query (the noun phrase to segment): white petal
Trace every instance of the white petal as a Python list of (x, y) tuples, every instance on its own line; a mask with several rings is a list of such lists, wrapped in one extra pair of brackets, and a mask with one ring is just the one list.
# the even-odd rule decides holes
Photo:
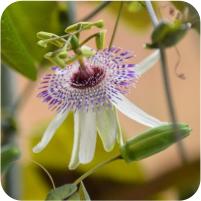
[(79, 159), (80, 163), (84, 163), (83, 164), (90, 162), (93, 158), (95, 150), (96, 142), (96, 114), (94, 111), (90, 111), (84, 112), (86, 111), (80, 111), (81, 118), (80, 121), (80, 127), (81, 133), (80, 140)]
[(125, 144), (125, 140), (123, 135), (120, 123), (117, 109), (115, 107), (115, 113), (117, 125), (117, 142), (121, 145), (119, 146), (123, 146)]
[(50, 123), (48, 126), (48, 127), (45, 132), (40, 142), (33, 148), (33, 152), (37, 153), (43, 150), (47, 145), (53, 137), (57, 129), (63, 122), (67, 116), (69, 112), (68, 110), (64, 111), (66, 112), (58, 113), (56, 116)]
[(103, 143), (104, 149), (107, 151), (111, 151), (113, 148), (115, 144), (117, 133), (117, 124), (116, 117), (114, 109), (109, 108), (105, 108), (97, 111), (97, 126), (99, 135)]
[(162, 122), (159, 120), (153, 117), (146, 113), (130, 101), (124, 96), (121, 94), (118, 95), (118, 97), (122, 100), (120, 100), (116, 98), (114, 100), (112, 103), (117, 107), (117, 109), (130, 118), (142, 124), (150, 127), (154, 127), (158, 126), (162, 124), (164, 124), (164, 122)]
[(143, 61), (138, 64), (135, 65), (135, 71), (138, 75), (142, 75), (143, 74), (152, 67), (153, 67), (155, 63), (159, 60), (160, 56), (160, 53), (158, 49), (157, 51), (156, 51), (149, 56), (144, 59)]
[(79, 163), (79, 153), (80, 137), (81, 132), (80, 127), (80, 123), (81, 119), (80, 118), (80, 114), (79, 112), (75, 112), (74, 115), (74, 141), (72, 153), (71, 158), (69, 165), (69, 169), (76, 169), (78, 167)]

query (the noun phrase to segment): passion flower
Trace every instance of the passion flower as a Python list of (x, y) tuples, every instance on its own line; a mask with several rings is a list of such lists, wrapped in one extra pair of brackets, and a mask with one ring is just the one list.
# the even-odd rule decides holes
[(40, 91), (38, 95), (43, 101), (48, 103), (50, 109), (54, 110), (58, 113), (53, 121), (49, 125), (43, 136), (43, 137), (39, 144), (32, 150), (37, 153), (44, 149), (52, 138), (56, 130), (62, 123), (65, 119), (70, 111), (74, 111), (74, 142), (72, 154), (69, 166), (70, 169), (74, 169), (81, 163), (83, 164), (88, 163), (93, 159), (96, 145), (97, 130), (106, 151), (111, 151), (119, 137), (118, 134), (118, 125), (115, 111), (115, 107), (128, 117), (138, 122), (150, 127), (154, 127), (163, 124), (162, 122), (146, 113), (128, 100), (124, 95), (124, 94), (128, 92), (128, 87), (135, 84), (139, 76), (155, 64), (159, 57), (158, 51), (154, 53), (139, 64), (126, 63), (133, 55), (128, 51), (122, 51), (122, 49), (113, 47), (114, 48), (107, 48), (96, 52), (96, 54), (84, 60), (82, 64), (77, 61), (63, 69), (56, 67), (52, 68), (54, 73), (45, 75), (41, 84)]

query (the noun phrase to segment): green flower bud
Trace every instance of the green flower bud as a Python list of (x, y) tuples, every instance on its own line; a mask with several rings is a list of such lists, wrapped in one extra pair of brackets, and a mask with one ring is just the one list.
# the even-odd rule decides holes
[(55, 54), (52, 52), (48, 52), (44, 57), (53, 63), (60, 66), (62, 68), (66, 67), (66, 62), (57, 55), (59, 54)]
[(78, 38), (74, 35), (72, 35), (70, 42), (71, 46), (73, 50), (77, 50), (79, 47), (79, 42)]
[(161, 46), (166, 47), (170, 47), (176, 45), (183, 37), (189, 29), (190, 28), (190, 24), (188, 23), (183, 23), (180, 21), (176, 20), (176, 21), (172, 23), (162, 22), (158, 24), (158, 25), (154, 30), (152, 34), (152, 44), (146, 44), (146, 47), (149, 48), (158, 48)]
[(55, 36), (55, 34), (47, 32), (39, 31), (41, 32), (39, 32), (36, 34), (37, 38), (42, 39), (49, 39)]
[(48, 44), (52, 44), (55, 45), (55, 46), (60, 48), (64, 46), (65, 42), (65, 40), (59, 36), (55, 34), (41, 31), (42, 32), (38, 32), (37, 35), (38, 38), (42, 40), (38, 41), (38, 45), (42, 47), (46, 48)]
[[(177, 141), (174, 131), (173, 125), (171, 124), (167, 124), (169, 125), (162, 125), (162, 126), (151, 129), (150, 129), (128, 141), (121, 147), (121, 154), (124, 159), (128, 162), (140, 160), (150, 156), (161, 151), (165, 149), (174, 143), (178, 142)], [(191, 129), (188, 125), (184, 124), (177, 124), (177, 131), (180, 137), (179, 140), (180, 140), (189, 135)]]
[(104, 21), (103, 20), (99, 20), (96, 22), (92, 24), (98, 28), (103, 28), (104, 26)]
[(62, 51), (58, 53), (58, 57), (62, 58), (60, 59), (65, 59), (68, 55), (67, 51)]
[(79, 30), (84, 30), (89, 29), (94, 25), (90, 22), (81, 22), (74, 24), (67, 27), (65, 30), (66, 33), (70, 33), (75, 32)]
[(66, 33), (72, 33), (80, 30), (81, 31), (89, 29), (93, 27), (94, 26), (98, 28), (102, 28), (104, 25), (103, 20), (99, 20), (99, 21), (93, 23), (91, 22), (81, 22), (68, 26), (65, 30)]
[(85, 57), (88, 57), (93, 56), (96, 52), (92, 49), (86, 46), (83, 46), (79, 49), (81, 50), (81, 54)]
[(102, 31), (98, 33), (96, 37), (96, 45), (97, 49), (103, 49), (104, 48), (105, 40), (106, 31)]
[(43, 40), (39, 40), (37, 43), (38, 45), (44, 48), (48, 47), (47, 46), (47, 42)]

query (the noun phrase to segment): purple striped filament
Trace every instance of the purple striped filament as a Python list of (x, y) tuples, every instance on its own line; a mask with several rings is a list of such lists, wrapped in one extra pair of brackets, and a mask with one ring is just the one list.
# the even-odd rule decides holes
[(119, 48), (111, 48), (107, 48), (99, 51), (93, 56), (84, 60), (84, 68), (77, 62), (67, 66), (66, 68), (62, 69), (58, 67), (53, 67), (52, 69), (54, 73), (45, 75), (43, 78), (38, 96), (42, 98), (44, 102), (48, 102), (50, 109), (60, 111), (70, 110), (74, 111), (78, 110), (83, 109), (87, 111), (89, 108), (96, 109), (103, 106), (111, 106), (111, 101), (114, 97), (118, 98), (118, 94), (121, 93), (123, 94), (127, 92), (130, 85), (135, 83), (138, 77), (134, 69), (134, 64), (126, 63), (127, 59), (131, 58), (132, 54), (127, 51), (123, 51)]

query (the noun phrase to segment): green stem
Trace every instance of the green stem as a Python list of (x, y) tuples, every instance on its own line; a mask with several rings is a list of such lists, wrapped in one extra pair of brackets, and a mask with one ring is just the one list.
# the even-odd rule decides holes
[(57, 188), (56, 187), (53, 179), (51, 175), (45, 167), (41, 164), (34, 160), (30, 159), (31, 163), (32, 162), (41, 168), (47, 175), (51, 182), (53, 189)]
[(123, 6), (123, 0), (122, 2), (121, 0), (119, 9), (115, 24), (112, 35), (109, 46), (110, 49), (112, 47), (115, 36), (119, 22), (119, 21), (121, 14)]
[(88, 15), (82, 19), (80, 21), (79, 19), (79, 23), (81, 21), (87, 21), (93, 17), (97, 14), (112, 2), (110, 1), (104, 1), (106, 2), (101, 3), (97, 8)]
[(159, 22), (155, 12), (153, 8), (152, 3), (150, 1), (146, 1), (146, 3), (145, 1), (146, 7), (150, 16), (150, 18), (154, 27), (156, 27), (157, 26)]
[(119, 154), (111, 158), (98, 164), (93, 168), (88, 171), (80, 177), (73, 183), (77, 185), (78, 185), (78, 184), (92, 174), (100, 168), (113, 161), (119, 159), (121, 159), (121, 155)]
[(59, 36), (55, 36), (51, 38), (47, 39), (45, 39), (42, 41), (49, 42), (56, 40), (61, 39), (64, 39), (62, 40), (66, 42), (65, 38), (69, 36), (71, 34), (64, 34), (66, 35)]
[(94, 34), (85, 39), (84, 41), (80, 43), (80, 48), (82, 46), (90, 40), (98, 35), (98, 32)]
[[(161, 46), (159, 47), (160, 53), (160, 57), (161, 67), (163, 79), (164, 87), (166, 95), (167, 102), (169, 110), (169, 114), (172, 122), (173, 124), (173, 128), (175, 131), (175, 137), (178, 142), (177, 143), (178, 151), (180, 156), (183, 163), (186, 163), (187, 161), (186, 152), (182, 142), (183, 141), (179, 141), (180, 137), (176, 123), (177, 123), (177, 119), (175, 110), (173, 102), (172, 94), (170, 86), (170, 81), (168, 73), (168, 68), (166, 59), (165, 50), (163, 46)], [(150, 1), (146, 1), (145, 3), (152, 22), (154, 27), (156, 27), (158, 24), (159, 23), (157, 17)]]

